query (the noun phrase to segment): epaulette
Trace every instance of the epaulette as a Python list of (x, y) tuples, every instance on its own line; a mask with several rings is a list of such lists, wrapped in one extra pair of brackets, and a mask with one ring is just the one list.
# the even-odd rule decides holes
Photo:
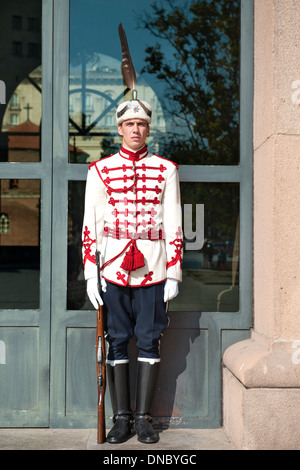
[(104, 160), (109, 158), (113, 156), (115, 154), (112, 154), (106, 157), (103, 157), (100, 159), (96, 161), (91, 162), (89, 166), (89, 170), (97, 163)]
[(98, 161), (92, 161), (89, 165), (88, 169), (90, 170), (97, 162)]

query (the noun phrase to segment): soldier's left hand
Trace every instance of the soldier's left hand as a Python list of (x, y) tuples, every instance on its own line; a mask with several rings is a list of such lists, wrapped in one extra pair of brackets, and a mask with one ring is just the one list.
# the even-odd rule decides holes
[(164, 292), (164, 302), (166, 302), (172, 299), (177, 296), (179, 291), (178, 286), (178, 281), (174, 279), (168, 278), (165, 283)]

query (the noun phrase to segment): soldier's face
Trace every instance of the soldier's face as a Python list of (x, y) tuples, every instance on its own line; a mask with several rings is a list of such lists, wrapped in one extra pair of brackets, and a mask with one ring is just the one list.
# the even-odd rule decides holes
[(145, 143), (147, 137), (148, 137), (150, 130), (149, 125), (146, 121), (139, 119), (131, 119), (121, 123), (118, 127), (118, 132), (123, 138), (123, 145), (129, 149), (134, 151), (140, 149)]

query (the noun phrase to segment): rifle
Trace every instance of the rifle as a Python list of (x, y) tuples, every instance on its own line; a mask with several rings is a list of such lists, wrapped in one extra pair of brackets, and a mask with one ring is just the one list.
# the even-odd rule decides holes
[[(99, 305), (97, 311), (96, 353), (97, 369), (97, 377), (98, 399), (98, 408), (97, 431), (97, 441), (99, 444), (105, 442), (106, 438), (105, 411), (105, 401), (106, 379), (106, 367), (105, 363), (106, 357), (105, 345), (104, 328), (104, 310), (103, 305)], [(96, 259), (98, 283), (98, 287), (99, 293), (101, 293), (100, 270), (100, 254), (98, 250), (96, 250)]]

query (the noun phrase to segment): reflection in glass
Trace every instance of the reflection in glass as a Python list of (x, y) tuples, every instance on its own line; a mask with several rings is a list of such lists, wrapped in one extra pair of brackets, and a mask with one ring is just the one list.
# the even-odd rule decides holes
[(67, 310), (93, 309), (92, 304), (90, 303), (86, 293), (86, 286), (84, 278), (83, 269), (82, 256), (81, 252), (82, 246), (81, 238), (85, 191), (85, 181), (69, 181), (68, 194), (68, 233), (67, 288)]
[(153, 75), (158, 78), (165, 87), (163, 107), (172, 125), (165, 140), (164, 153), (170, 148), (172, 153), (171, 159), (179, 164), (220, 165), (234, 165), (239, 163), (239, 69), (240, 17), (240, 0), (220, 0), (214, 3), (210, 0), (192, 1), (175, 1), (167, 0), (163, 2), (153, 2), (150, 11), (142, 13), (139, 18), (142, 26), (152, 34), (151, 46), (147, 47), (143, 72)]
[(6, 139), (7, 144), (6, 153), (6, 158), (4, 161), (4, 148), (2, 152), (2, 161), (15, 162), (35, 162), (40, 161), (40, 132), (41, 110), (41, 68), (39, 67), (22, 81), (15, 90), (8, 104), (3, 118), (2, 127), (2, 132)]
[[(124, 100), (130, 99), (130, 91), (124, 89), (123, 81), (120, 70), (120, 61), (96, 52), (91, 56), (84, 53), (80, 56), (81, 63), (78, 63), (78, 58), (71, 63), (70, 70), (69, 103), (69, 162), (74, 163), (84, 163), (99, 160), (102, 156), (106, 156), (119, 150), (120, 141), (117, 131), (115, 112), (118, 105)], [(161, 106), (153, 91), (144, 81), (140, 80), (138, 88), (140, 98), (152, 103), (156, 111), (152, 124), (151, 137), (149, 143), (155, 146), (155, 137), (157, 133), (165, 131), (165, 123)]]
[(39, 309), (40, 247), (40, 180), (6, 180), (2, 179), (0, 183), (0, 302), (0, 309)]
[(41, 59), (41, 22), (42, 2), (38, 0), (30, 0), (30, 2), (1, 2), (0, 28), (3, 39), (0, 51), (0, 76), (6, 86), (6, 105), (0, 106), (0, 162), (35, 162), (40, 161), (40, 139), (41, 105), (42, 74)]
[[(40, 136), (41, 104), (42, 71), (40, 65), (27, 75), (19, 84), (15, 89), (8, 102), (3, 116), (1, 132), (3, 133), (2, 137), (2, 141), (6, 148), (1, 148), (1, 161), (16, 162), (33, 162), (40, 161)], [(40, 61), (40, 53), (36, 54)]]
[[(180, 285), (180, 292), (177, 298), (170, 302), (170, 310), (189, 311), (235, 312), (239, 310), (239, 185), (234, 183), (181, 183), (182, 205), (183, 213), (187, 204), (193, 205), (193, 227), (183, 227), (184, 235), (189, 234), (191, 228), (196, 232), (197, 222), (195, 218), (197, 204), (204, 204), (204, 242), (200, 249), (190, 250), (188, 246), (193, 240), (185, 236), (183, 263), (183, 281)], [(68, 228), (68, 281), (67, 308), (76, 310), (83, 309), (93, 309), (87, 297), (83, 271), (81, 251), (81, 237), (84, 203), (85, 182), (71, 181), (69, 185)]]
[(183, 227), (185, 239), (183, 262), (183, 281), (180, 286), (180, 295), (170, 302), (170, 310), (225, 312), (228, 311), (235, 312), (239, 310), (239, 185), (234, 183), (181, 183), (182, 207), (184, 213), (186, 204), (193, 204), (193, 229), (196, 233), (197, 222), (195, 218), (197, 204), (204, 204), (204, 242), (201, 249), (190, 250), (188, 244), (195, 241), (186, 238), (186, 233), (189, 233), (189, 227)]
[[(124, 8), (124, 1), (105, 2), (98, 0), (70, 0), (70, 39), (69, 134), (70, 140), (69, 161), (73, 163), (89, 162), (114, 153), (119, 146), (115, 117), (115, 109), (122, 100), (130, 99), (130, 95), (124, 87), (120, 70), (121, 50), (117, 28), (120, 21), (124, 25), (138, 78), (137, 83), (139, 98), (149, 102), (154, 110), (148, 149), (181, 164), (204, 165), (235, 165), (239, 163), (239, 80), (240, 0), (213, 2), (209, 0), (198, 2), (182, 0), (157, 2), (143, 2), (133, 0)], [(106, 18), (99, 29), (98, 18)]]

